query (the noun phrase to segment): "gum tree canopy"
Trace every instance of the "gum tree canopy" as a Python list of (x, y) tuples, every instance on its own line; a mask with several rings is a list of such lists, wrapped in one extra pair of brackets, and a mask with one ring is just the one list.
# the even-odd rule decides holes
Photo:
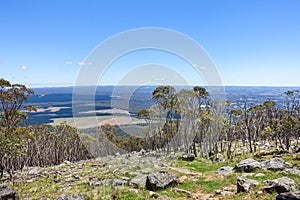
[(5, 128), (9, 130), (14, 130), (18, 124), (20, 124), (27, 116), (27, 112), (26, 114), (25, 109), (30, 110), (34, 110), (36, 109), (32, 106), (23, 106), (24, 101), (28, 100), (28, 96), (35, 93), (34, 92), (33, 90), (29, 89), (24, 85), (18, 84), (12, 84), (8, 81), (4, 79), (0, 79), (0, 127)]

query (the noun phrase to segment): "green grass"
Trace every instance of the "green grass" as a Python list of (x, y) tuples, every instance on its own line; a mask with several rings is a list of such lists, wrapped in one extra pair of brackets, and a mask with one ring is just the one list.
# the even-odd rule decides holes
[[(206, 160), (207, 161), (198, 161), (196, 160), (192, 162), (189, 162), (178, 160), (175, 166), (177, 167), (181, 167), (193, 170), (197, 172), (199, 172), (203, 173), (215, 171), (220, 168), (224, 166), (228, 165), (230, 164), (229, 163), (219, 162), (214, 162)], [(230, 165), (232, 165), (232, 163), (231, 162)]]

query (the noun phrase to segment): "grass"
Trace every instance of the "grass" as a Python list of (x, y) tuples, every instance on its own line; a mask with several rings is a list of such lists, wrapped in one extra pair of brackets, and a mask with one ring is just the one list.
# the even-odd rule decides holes
[[(86, 195), (86, 200), (95, 199), (101, 199), (105, 200), (116, 199), (126, 200), (135, 199), (141, 200), (146, 199), (151, 199), (149, 192), (143, 187), (137, 189), (138, 193), (132, 190), (135, 186), (115, 188), (109, 185), (99, 186), (89, 186), (87, 182), (92, 181), (125, 177), (133, 178), (135, 176), (126, 171), (124, 174), (112, 173), (114, 169), (102, 168), (96, 168), (90, 167), (92, 161), (87, 161), (82, 167), (73, 170), (66, 166), (59, 168), (51, 168), (47, 171), (52, 172), (58, 170), (63, 171), (63, 175), (58, 175), (57, 178), (63, 181), (54, 183), (52, 174), (47, 178), (40, 177), (30, 182), (22, 182), (14, 184), (10, 183), (19, 194), (21, 199), (30, 198), (34, 200), (44, 196), (54, 200), (58, 195), (65, 194), (82, 193)], [(172, 188), (175, 187), (189, 191), (195, 194), (199, 193), (204, 194), (211, 194), (216, 190), (222, 189), (222, 187), (227, 186), (236, 185), (237, 178), (243, 174), (240, 172), (236, 172), (224, 177), (218, 175), (214, 172), (222, 166), (233, 166), (242, 159), (253, 156), (253, 154), (238, 156), (234, 161), (218, 162), (213, 162), (209, 160), (201, 159), (190, 162), (180, 160), (176, 160), (171, 163), (172, 167), (189, 169), (190, 171), (202, 173), (202, 176), (194, 176), (177, 172), (176, 169), (170, 173), (175, 173), (179, 176), (187, 176), (186, 180), (181, 184), (158, 191), (159, 196), (167, 196), (176, 199), (191, 199), (186, 193), (177, 193), (172, 191)], [(275, 199), (276, 194), (258, 194), (259, 189), (265, 185), (264, 181), (268, 179), (271, 180), (285, 176), (294, 180), (300, 187), (300, 177), (297, 175), (289, 174), (279, 171), (271, 171), (262, 169), (254, 172), (251, 176), (246, 177), (255, 180), (259, 182), (259, 186), (255, 187), (249, 194), (245, 193), (239, 193), (233, 196), (216, 196), (220, 199), (247, 199), (251, 200), (270, 199)], [(299, 165), (300, 160), (294, 160), (292, 156), (283, 154), (282, 158), (294, 165)], [(66, 180), (72, 180), (72, 174), (78, 175), (81, 179), (69, 183), (74, 185), (67, 186), (68, 182)], [(264, 156), (260, 156), (260, 160), (270, 159), (270, 154)], [(138, 169), (134, 168), (131, 170), (140, 170), (146, 167), (146, 165), (141, 165)], [(255, 177), (256, 173), (263, 173), (264, 176)], [(92, 177), (91, 180), (84, 177)]]

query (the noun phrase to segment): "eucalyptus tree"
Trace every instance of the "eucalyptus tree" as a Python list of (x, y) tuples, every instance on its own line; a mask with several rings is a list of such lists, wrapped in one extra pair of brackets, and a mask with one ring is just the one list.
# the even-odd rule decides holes
[(22, 138), (24, 134), (24, 130), (18, 127), (23, 120), (27, 118), (27, 114), (25, 111), (26, 107), (28, 110), (32, 110), (36, 109), (32, 106), (24, 106), (24, 102), (28, 100), (28, 96), (35, 92), (24, 85), (18, 84), (12, 84), (8, 81), (4, 79), (0, 79), (0, 135), (0, 150), (1, 148), (0, 154), (1, 160), (0, 162), (1, 168), (8, 170), (11, 178), (14, 170), (16, 166), (15, 161), (17, 157), (21, 156), (24, 152), (24, 143)]
[(163, 146), (167, 147), (167, 151), (169, 152), (169, 144), (170, 140), (174, 135), (176, 132), (175, 128), (176, 129), (178, 127), (174, 127), (174, 125), (173, 121), (174, 117), (178, 112), (178, 100), (176, 94), (176, 90), (174, 87), (170, 86), (158, 86), (152, 93), (152, 99), (155, 100), (158, 105), (160, 105), (160, 109), (161, 113), (160, 123), (162, 122), (162, 118), (165, 117), (165, 123), (163, 129), (161, 130), (163, 134)]
[(199, 117), (199, 100), (197, 95), (195, 91), (193, 90), (186, 89), (182, 89), (176, 94), (178, 99), (179, 104), (180, 120), (178, 131), (175, 142), (177, 142), (177, 147), (183, 147), (189, 154), (191, 151), (191, 146), (193, 146), (193, 152), (197, 157), (197, 153), (195, 143), (195, 139), (197, 131), (197, 121)]

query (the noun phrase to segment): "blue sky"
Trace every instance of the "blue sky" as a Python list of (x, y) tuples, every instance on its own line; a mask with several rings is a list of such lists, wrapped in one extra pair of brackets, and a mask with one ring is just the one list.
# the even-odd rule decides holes
[[(175, 30), (187, 35), (202, 45), (215, 63), (225, 85), (235, 85), (300, 86), (300, 0), (233, 0), (223, 1), (219, 0), (177, 1), (173, 0), (165, 1), (154, 0), (148, 1), (107, 1), (35, 0), (1, 0), (0, 5), (0, 63), (1, 77), (9, 80), (14, 83), (21, 83), (30, 86), (61, 86), (74, 85), (81, 66), (79, 65), (96, 46), (111, 36), (130, 29), (146, 27), (161, 27)], [(155, 52), (146, 52), (142, 57), (140, 52), (136, 56), (130, 55), (127, 61), (116, 63), (100, 82), (104, 84), (116, 84), (120, 75), (119, 71), (125, 73), (136, 63), (162, 62), (174, 67), (180, 73), (185, 74), (192, 84), (201, 84), (201, 81), (191, 75), (194, 73), (190, 70), (176, 58), (170, 58), (163, 53)], [(117, 69), (123, 67), (121, 71)]]

